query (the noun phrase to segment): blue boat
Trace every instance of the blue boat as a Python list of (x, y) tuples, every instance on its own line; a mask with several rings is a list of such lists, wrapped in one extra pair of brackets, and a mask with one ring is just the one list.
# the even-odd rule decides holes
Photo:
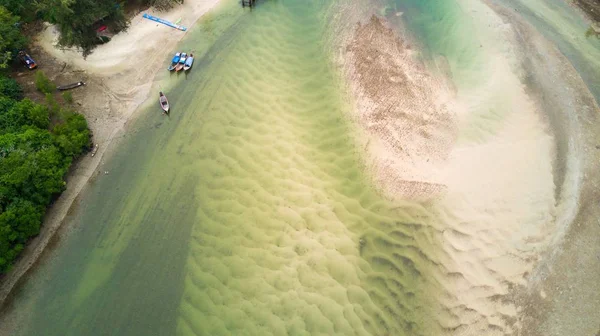
[(192, 67), (194, 59), (193, 54), (189, 54), (191, 55), (186, 59), (183, 70), (186, 71), (190, 70), (191, 66)]
[(179, 53), (178, 51), (173, 58), (172, 60), (172, 64), (168, 67), (168, 71), (173, 71), (179, 62), (181, 55), (180, 51)]
[(142, 17), (156, 22), (158, 22), (168, 26), (182, 31), (186, 31), (187, 29), (186, 27), (175, 24), (171, 22), (154, 16), (144, 13)]

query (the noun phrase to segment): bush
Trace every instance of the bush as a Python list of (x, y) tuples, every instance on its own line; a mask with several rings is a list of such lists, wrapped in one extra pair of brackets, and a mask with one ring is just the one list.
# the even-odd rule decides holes
[(14, 52), (24, 47), (27, 41), (27, 39), (21, 33), (18, 27), (19, 17), (12, 15), (7, 9), (0, 5), (0, 68), (5, 68), (14, 55)]
[(90, 133), (85, 119), (81, 114), (73, 113), (66, 118), (66, 122), (58, 125), (54, 128), (53, 132), (55, 135), (56, 143), (66, 157), (75, 157), (82, 153), (85, 148), (89, 147), (90, 143)]
[(152, 6), (159, 10), (167, 10), (173, 7), (177, 4), (183, 3), (183, 0), (152, 0), (148, 1), (145, 2), (149, 3)]
[(73, 98), (71, 92), (67, 91), (66, 91), (62, 93), (62, 96), (65, 102), (69, 103), (67, 104), (72, 104), (73, 102)]
[(35, 77), (35, 84), (37, 89), (41, 92), (47, 94), (49, 94), (56, 90), (56, 87), (42, 71), (37, 71)]
[(0, 77), (0, 95), (3, 95), (9, 98), (14, 100), (18, 100), (22, 99), (23, 95), (23, 91), (15, 80), (7, 77)]

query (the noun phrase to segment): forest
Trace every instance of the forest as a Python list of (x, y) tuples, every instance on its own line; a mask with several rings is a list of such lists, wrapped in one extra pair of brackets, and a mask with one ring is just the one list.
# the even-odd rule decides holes
[[(66, 187), (65, 177), (73, 161), (90, 147), (90, 132), (85, 118), (71, 109), (59, 106), (53, 94), (57, 89), (40, 70), (36, 70), (35, 82), (37, 87), (46, 97), (46, 104), (36, 103), (24, 97), (23, 91), (16, 81), (9, 77), (14, 58), (18, 51), (27, 46), (28, 40), (22, 30), (24, 24), (44, 17), (55, 21), (52, 22), (68, 22), (70, 16), (78, 16), (84, 12), (79, 1), (69, 0), (55, 1), (26, 2), (19, 0), (0, 0), (0, 275), (9, 270), (15, 259), (24, 248), (28, 240), (39, 233), (43, 218), (47, 208)], [(77, 29), (75, 25), (87, 20), (83, 14), (80, 22), (61, 31), (70, 36), (76, 36), (69, 29)], [(51, 9), (42, 5), (51, 2), (62, 6)], [(41, 6), (33, 11), (27, 6)], [(104, 5), (89, 8), (100, 10)]]
[(27, 98), (23, 99), (20, 86), (12, 79), (0, 74), (0, 273), (6, 272), (13, 261), (23, 249), (28, 239), (38, 234), (46, 208), (65, 188), (64, 178), (71, 164), (90, 144), (90, 135), (85, 118), (80, 114), (58, 106), (51, 94), (47, 94), (48, 105), (37, 104)]

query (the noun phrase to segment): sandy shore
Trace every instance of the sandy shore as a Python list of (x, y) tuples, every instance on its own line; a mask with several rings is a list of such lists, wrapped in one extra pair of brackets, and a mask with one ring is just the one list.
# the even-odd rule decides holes
[[(0, 307), (4, 306), (5, 301), (18, 282), (36, 262), (63, 222), (75, 200), (92, 177), (99, 173), (98, 168), (103, 162), (104, 154), (116, 144), (117, 135), (124, 131), (126, 125), (134, 115), (138, 106), (148, 99), (155, 76), (163, 68), (178, 42), (184, 37), (186, 33), (142, 18), (141, 12), (132, 19), (128, 30), (113, 37), (110, 43), (100, 46), (85, 60), (77, 50), (66, 50), (55, 47), (57, 33), (53, 26), (48, 26), (36, 39), (34, 48), (40, 48), (40, 57), (49, 59), (47, 65), (42, 64), (41, 69), (58, 84), (83, 79), (87, 84), (85, 88), (73, 91), (74, 98), (79, 106), (77, 110), (85, 115), (93, 135), (93, 142), (100, 146), (94, 157), (87, 155), (74, 165), (67, 179), (67, 188), (47, 213), (40, 234), (31, 241), (11, 271), (0, 280)], [(191, 28), (200, 17), (216, 5), (219, 0), (189, 0), (168, 12), (157, 13), (151, 9), (145, 12), (173, 21), (180, 19), (182, 25)]]

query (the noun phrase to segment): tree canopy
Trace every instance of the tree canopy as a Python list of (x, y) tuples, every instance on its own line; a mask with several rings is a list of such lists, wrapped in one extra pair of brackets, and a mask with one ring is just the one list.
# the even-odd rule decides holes
[(66, 110), (61, 110), (52, 118), (58, 120), (55, 124), (50, 124), (50, 114), (52, 110), (46, 106), (35, 103), (28, 99), (18, 100), (21, 96), (20, 88), (14, 88), (14, 82), (0, 76), (0, 83), (9, 83), (6, 90), (0, 84), (0, 273), (7, 271), (14, 260), (23, 249), (28, 239), (38, 234), (45, 210), (52, 200), (64, 190), (65, 184), (64, 177), (74, 158), (81, 154), (90, 145), (90, 134), (85, 119), (82, 115)]
[(18, 22), (19, 22), (19, 17), (12, 14), (4, 7), (0, 5), (0, 69), (6, 67), (8, 63), (13, 57), (17, 51), (25, 46), (27, 40), (21, 33)]

